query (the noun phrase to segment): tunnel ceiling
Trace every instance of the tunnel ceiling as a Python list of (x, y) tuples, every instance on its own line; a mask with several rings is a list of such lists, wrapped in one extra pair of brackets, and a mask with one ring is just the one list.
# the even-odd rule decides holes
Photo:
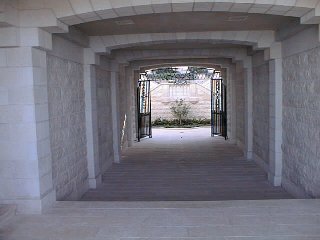
[(222, 43), (215, 43), (215, 44), (203, 42), (199, 44), (199, 43), (196, 44), (191, 42), (185, 41), (186, 42), (172, 43), (156, 44), (150, 45), (138, 46), (127, 48), (129, 50), (157, 50), (159, 49), (164, 50), (169, 49), (167, 50), (176, 49), (192, 49), (197, 48), (197, 45), (200, 48), (214, 48), (219, 47), (223, 48), (234, 47), (242, 47), (243, 45), (232, 44)]
[(287, 25), (296, 20), (297, 18), (272, 15), (260, 14), (235, 13), (223, 12), (180, 12), (178, 13), (170, 13), (156, 14), (140, 15), (95, 21), (76, 25), (76, 27), (85, 33), (91, 36), (113, 35), (149, 33), (183, 32), (210, 31), (228, 31), (251, 30), (277, 30)]
[(125, 50), (166, 50), (185, 49), (201, 49), (222, 48), (234, 48), (243, 47), (244, 45), (233, 44), (223, 43), (214, 43), (216, 42), (210, 43), (205, 41), (196, 43), (189, 41), (186, 40), (182, 42), (177, 42), (158, 44), (142, 44), (138, 46), (124, 48), (113, 50), (112, 52), (120, 51)]

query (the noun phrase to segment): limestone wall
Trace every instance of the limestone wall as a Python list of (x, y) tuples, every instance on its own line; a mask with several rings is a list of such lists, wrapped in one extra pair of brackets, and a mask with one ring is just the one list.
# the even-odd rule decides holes
[(102, 173), (112, 164), (113, 160), (113, 143), (112, 120), (111, 97), (111, 93), (110, 72), (102, 67), (95, 66), (96, 76), (97, 100), (97, 112), (98, 130), (99, 158), (100, 168)]
[(83, 67), (82, 63), (83, 55), (82, 49), (74, 44), (58, 37), (54, 36), (53, 41), (53, 50), (47, 54), (48, 84), (49, 116), (51, 149), (52, 153), (53, 181), (57, 196), (57, 200), (77, 200), (88, 188), (88, 176), (86, 150), (85, 104), (84, 87)]
[(236, 103), (236, 114), (237, 118), (236, 127), (236, 136), (238, 143), (241, 147), (244, 147), (245, 141), (245, 127), (244, 123), (245, 115), (245, 105), (244, 80), (244, 72), (243, 68), (242, 68), (237, 65), (236, 70), (236, 81), (235, 85)]
[(190, 112), (188, 118), (205, 119), (211, 119), (211, 114), (210, 110), (211, 106), (211, 96), (210, 81), (207, 81), (201, 84), (176, 85), (172, 84), (158, 84), (154, 82), (151, 82), (152, 110), (152, 121), (158, 118), (167, 119), (175, 119), (171, 112), (170, 108), (175, 101), (180, 99), (184, 99), (186, 103), (190, 105)]
[(264, 55), (263, 51), (256, 53), (253, 57), (253, 120), (253, 152), (255, 160), (259, 162), (260, 165), (264, 165), (265, 169), (269, 161), (269, 62), (264, 60)]
[(301, 32), (283, 42), (283, 126), (283, 185), (287, 188), (299, 195), (307, 194), (313, 197), (320, 197), (320, 177), (319, 173), (320, 169), (320, 107), (320, 48), (318, 38), (318, 30), (316, 26)]

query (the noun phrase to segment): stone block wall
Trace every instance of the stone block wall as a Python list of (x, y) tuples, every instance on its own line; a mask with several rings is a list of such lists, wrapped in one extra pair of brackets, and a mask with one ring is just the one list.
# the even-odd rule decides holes
[(82, 48), (70, 42), (55, 36), (53, 39), (53, 50), (47, 54), (48, 88), (49, 112), (50, 140), (51, 141), (53, 182), (56, 192), (57, 200), (78, 200), (88, 188), (88, 176), (86, 146), (85, 106), (84, 83), (82, 59)]
[(171, 112), (170, 108), (175, 101), (180, 99), (184, 99), (186, 103), (190, 106), (190, 112), (188, 118), (203, 119), (211, 119), (211, 95), (210, 80), (201, 84), (176, 85), (170, 84), (158, 84), (153, 82), (151, 83), (152, 109), (152, 121), (159, 118), (166, 119), (175, 119)]
[(269, 62), (264, 60), (264, 54), (262, 51), (257, 53), (253, 57), (253, 120), (253, 149), (254, 159), (259, 162), (260, 165), (264, 165), (265, 170), (266, 169), (269, 161)]
[(111, 91), (110, 72), (99, 66), (95, 66), (96, 76), (97, 100), (97, 112), (98, 128), (99, 156), (100, 168), (102, 173), (112, 164), (114, 155), (113, 150), (113, 143), (112, 120), (111, 97)]
[(282, 147), (283, 151), (283, 183), (285, 187), (295, 193), (299, 196), (306, 195), (313, 197), (320, 197), (320, 119), (320, 48), (318, 38), (318, 29), (314, 27), (301, 32), (283, 43), (283, 52), (284, 56), (283, 61), (283, 143)]

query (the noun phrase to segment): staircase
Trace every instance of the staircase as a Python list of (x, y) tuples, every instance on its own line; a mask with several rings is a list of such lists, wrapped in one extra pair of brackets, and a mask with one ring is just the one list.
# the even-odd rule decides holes
[(154, 139), (145, 139), (126, 150), (121, 163), (113, 165), (103, 176), (103, 183), (96, 189), (91, 189), (83, 196), (82, 200), (87, 201), (207, 201), (240, 200), (287, 199), (293, 198), (282, 188), (273, 186), (268, 182), (266, 173), (253, 162), (243, 158), (242, 153), (236, 145), (228, 143), (222, 138), (210, 138), (210, 128), (202, 128), (198, 129), (162, 130), (154, 129)]
[(0, 226), (3, 225), (7, 224), (10, 220), (11, 219), (15, 216), (16, 212), (16, 206), (14, 205), (8, 205), (0, 204)]
[(320, 200), (262, 200), (260, 201), (222, 201), (212, 202), (59, 202), (44, 215), (18, 215), (7, 228), (0, 228), (0, 240), (47, 240), (51, 239), (74, 240), (320, 240)]

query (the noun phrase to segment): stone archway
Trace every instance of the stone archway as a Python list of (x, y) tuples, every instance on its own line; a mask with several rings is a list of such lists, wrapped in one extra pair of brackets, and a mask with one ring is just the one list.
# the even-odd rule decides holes
[[(297, 62), (305, 64), (304, 70), (308, 71), (306, 81), (316, 85), (310, 78), (319, 79), (313, 68), (317, 58), (309, 50), (317, 48), (319, 39), (317, 26), (301, 27), (300, 24), (319, 24), (319, 2), (315, 0), (305, 1), (285, 1), (275, 0), (270, 3), (263, 1), (196, 1), (190, 0), (182, 1), (120, 1), (88, 0), (78, 1), (70, 0), (50, 1), (23, 0), (25, 1), (5, 1), (0, 4), (0, 64), (4, 81), (0, 82), (5, 96), (0, 99), (4, 105), (1, 109), (6, 132), (16, 131), (20, 134), (19, 143), (14, 138), (6, 138), (0, 143), (5, 152), (1, 159), (10, 177), (5, 176), (6, 188), (1, 201), (19, 204), (19, 210), (37, 212), (51, 205), (56, 199), (52, 178), (52, 170), (50, 140), (49, 111), (47, 91), (47, 77), (50, 70), (46, 62), (49, 51), (53, 50), (60, 57), (61, 61), (76, 62), (83, 70), (83, 81), (86, 85), (86, 94), (74, 94), (81, 97), (81, 102), (87, 97), (86, 119), (88, 132), (82, 135), (92, 136), (87, 143), (88, 155), (88, 179), (94, 183), (99, 178), (96, 157), (97, 124), (95, 110), (96, 91), (91, 92), (97, 79), (95, 74), (101, 70), (106, 73), (105, 79), (110, 79), (110, 89), (112, 115), (117, 116), (117, 88), (118, 80), (130, 76), (131, 61), (163, 59), (169, 54), (175, 58), (198, 57), (196, 58), (225, 57), (244, 66), (246, 82), (246, 93), (244, 97), (247, 103), (245, 122), (248, 130), (246, 134), (246, 152), (249, 157), (253, 147), (251, 126), (254, 119), (252, 105), (253, 93), (252, 89), (255, 67), (266, 62), (270, 65), (264, 69), (268, 74), (268, 82), (270, 97), (267, 108), (270, 134), (268, 134), (270, 150), (268, 164), (264, 165), (271, 181), (280, 186), (282, 177), (286, 177), (284, 184), (297, 193), (317, 195), (314, 185), (316, 177), (302, 175), (300, 162), (294, 149), (300, 146), (307, 148), (301, 141), (290, 142), (282, 130), (282, 117), (289, 121), (299, 114), (293, 102), (282, 99), (282, 92), (286, 97), (297, 94), (294, 87), (282, 89), (283, 78), (290, 87), (290, 76), (294, 79), (300, 74), (292, 70), (299, 69)], [(96, 36), (90, 36), (69, 26), (97, 20), (126, 18), (132, 16), (144, 16), (148, 14), (184, 13), (203, 12), (216, 12), (221, 11), (245, 14), (260, 13), (264, 16), (290, 16), (295, 17), (293, 24), (285, 30), (277, 31), (263, 28), (257, 30), (249, 29), (230, 31), (214, 31), (200, 29), (199, 33), (192, 31), (180, 31), (153, 33), (115, 34)], [(240, 44), (240, 48), (220, 47), (213, 50), (200, 47), (200, 49), (150, 50), (146, 47), (170, 43), (189, 43), (205, 46), (225, 43)], [(120, 127), (116, 116), (112, 121), (113, 141), (110, 145), (116, 154), (119, 150), (117, 135)], [(265, 54), (259, 53), (258, 62), (252, 62), (252, 55), (256, 55), (258, 49), (263, 49)], [(297, 133), (291, 124), (286, 124), (286, 134)], [(312, 160), (318, 153), (311, 149), (311, 154), (305, 150), (305, 154)], [(10, 165), (13, 161), (25, 167), (17, 168), (18, 172)], [(285, 153), (285, 170), (282, 174), (282, 153)], [(68, 33), (59, 37), (52, 37), (52, 33)], [(302, 126), (312, 126), (313, 118), (308, 123), (304, 122)], [(16, 146), (21, 146), (21, 155), (17, 155)], [(19, 132), (22, 124), (29, 131)], [(317, 142), (317, 138), (310, 134), (313, 141), (310, 146)], [(20, 187), (22, 191), (12, 192), (12, 190)], [(313, 172), (311, 167), (306, 165), (309, 172)], [(291, 169), (292, 165), (300, 167)], [(66, 105), (72, 106), (69, 101)], [(282, 149), (283, 139), (285, 143)], [(27, 180), (21, 183), (21, 179)]]
[[(144, 71), (150, 68), (166, 67), (182, 65), (205, 67), (213, 68), (217, 70), (222, 71), (223, 77), (226, 81), (229, 95), (227, 106), (229, 119), (228, 124), (228, 134), (230, 142), (236, 142), (236, 112), (234, 104), (235, 98), (233, 93), (235, 86), (234, 87), (235, 75), (235, 65), (231, 61), (226, 59), (221, 58), (219, 59), (166, 59), (160, 60), (162, 59), (150, 60), (144, 60), (132, 61), (130, 65), (132, 66), (134, 73), (136, 79), (138, 72)], [(215, 63), (219, 62), (219, 64)]]
[[(21, 21), (20, 23), (22, 27), (43, 27), (54, 32), (58, 30), (57, 27), (66, 30), (66, 25), (72, 25), (95, 20), (113, 18), (124, 16), (131, 16), (139, 14), (161, 13), (172, 12), (204, 11), (226, 11), (235, 12), (268, 14), (293, 16), (301, 18), (301, 22), (307, 24), (312, 24), (319, 23), (317, 1), (307, 1), (300, 0), (291, 2), (275, 1), (268, 3), (257, 1), (249, 1), (245, 3), (231, 0), (225, 1), (208, 1), (196, 2), (193, 0), (188, 0), (183, 2), (175, 1), (143, 1), (145, 2), (129, 1), (122, 2), (114, 1), (104, 1), (98, 0), (94, 1), (70, 2), (66, 0), (55, 2), (47, 2), (41, 1), (39, 5), (35, 5), (33, 0), (25, 1), (12, 7), (22, 10), (20, 16)], [(39, 19), (44, 20), (42, 16), (48, 16), (45, 21), (39, 21)], [(29, 19), (32, 14), (33, 18)], [(14, 9), (11, 11), (18, 11)]]

